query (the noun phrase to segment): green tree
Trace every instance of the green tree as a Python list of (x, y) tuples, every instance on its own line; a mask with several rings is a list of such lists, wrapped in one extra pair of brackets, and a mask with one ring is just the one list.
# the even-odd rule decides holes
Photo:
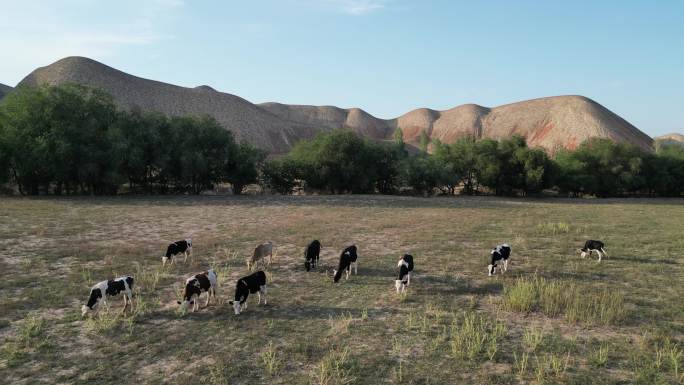
[(403, 171), (403, 179), (405, 184), (413, 189), (414, 192), (425, 195), (432, 195), (435, 188), (439, 186), (440, 180), (440, 165), (435, 157), (424, 154), (410, 157), (404, 160), (402, 169)]
[(428, 146), (430, 142), (430, 139), (426, 131), (424, 129), (420, 131), (419, 138), (419, 143), (420, 149), (423, 153), (427, 153), (428, 149)]
[(263, 163), (261, 170), (261, 183), (268, 188), (281, 194), (290, 194), (297, 185), (297, 171), (298, 167), (295, 161), (286, 156), (281, 158), (269, 160)]
[(110, 96), (98, 90), (78, 85), (62, 85), (64, 86), (32, 88), (24, 87), (12, 93), (2, 103), (4, 126), (3, 141), (8, 152), (12, 174), (22, 193), (37, 194), (42, 190), (45, 194), (51, 190), (58, 194), (74, 191), (91, 194), (111, 193), (116, 191), (117, 180), (111, 157), (111, 143), (108, 139), (108, 130), (116, 118), (116, 110)]
[(266, 157), (266, 153), (262, 150), (258, 149), (247, 143), (241, 143), (236, 147), (235, 152), (227, 164), (226, 174), (225, 179), (233, 185), (233, 193), (238, 195), (241, 194), (245, 186), (258, 181), (259, 171), (260, 166)]

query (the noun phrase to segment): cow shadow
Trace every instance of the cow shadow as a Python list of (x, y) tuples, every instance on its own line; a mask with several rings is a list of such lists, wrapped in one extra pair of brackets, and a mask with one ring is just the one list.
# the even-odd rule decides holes
[(604, 258), (608, 261), (612, 260), (619, 261), (638, 263), (645, 264), (658, 264), (677, 265), (678, 263), (677, 261), (670, 259), (658, 259), (642, 257), (634, 256), (611, 256)]
[[(486, 282), (482, 284), (476, 284), (467, 278), (456, 276), (444, 276), (426, 275), (428, 276), (418, 277), (412, 280), (412, 286), (414, 281), (421, 286), (420, 292), (431, 295), (437, 294), (458, 295), (493, 295), (503, 293), (503, 282), (498, 281)], [(429, 285), (421, 285), (423, 279)]]
[[(294, 308), (288, 307), (282, 307), (278, 305), (261, 305), (252, 307), (251, 303), (248, 309), (236, 317), (241, 320), (253, 320), (265, 318), (283, 320), (327, 320), (331, 318), (351, 316), (353, 318), (361, 318), (363, 310), (358, 308), (344, 307), (323, 306), (308, 304), (302, 305)], [(368, 316), (371, 317), (391, 315), (400, 312), (392, 307), (384, 307), (378, 308), (367, 309)]]

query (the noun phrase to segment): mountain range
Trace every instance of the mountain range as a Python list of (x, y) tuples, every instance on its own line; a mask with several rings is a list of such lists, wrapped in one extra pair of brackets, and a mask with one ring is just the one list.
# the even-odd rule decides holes
[[(584, 140), (596, 137), (631, 143), (648, 151), (653, 150), (653, 139), (619, 116), (588, 97), (574, 95), (546, 97), (489, 108), (473, 104), (467, 104), (441, 111), (425, 108), (416, 109), (393, 119), (380, 119), (359, 108), (341, 108), (333, 106), (293, 105), (274, 103), (255, 104), (238, 96), (218, 91), (206, 85), (189, 88), (137, 77), (85, 57), (67, 57), (49, 65), (35, 69), (22, 80), (16, 87), (78, 83), (102, 89), (113, 96), (115, 103), (124, 109), (137, 108), (148, 111), (157, 111), (171, 116), (188, 115), (211, 115), (240, 139), (249, 142), (274, 154), (285, 153), (299, 140), (313, 137), (318, 132), (341, 128), (347, 128), (373, 140), (390, 140), (396, 128), (401, 128), (405, 142), (416, 145), (423, 130), (430, 138), (449, 143), (463, 136), (498, 139), (518, 135), (525, 137), (530, 147), (540, 147), (550, 152), (563, 148), (574, 149)], [(0, 98), (13, 88), (2, 85), (0, 89)]]

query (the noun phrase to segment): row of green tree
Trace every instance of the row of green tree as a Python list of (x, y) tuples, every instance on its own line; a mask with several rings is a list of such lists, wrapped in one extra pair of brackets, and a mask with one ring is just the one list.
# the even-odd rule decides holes
[(684, 149), (678, 146), (663, 147), (656, 153), (646, 152), (634, 146), (605, 139), (593, 139), (583, 143), (575, 151), (561, 150), (552, 159), (543, 150), (529, 148), (523, 138), (517, 136), (502, 140), (463, 138), (451, 144), (432, 142), (432, 154), (427, 153), (427, 143), (421, 143), (421, 151), (416, 155), (408, 155), (400, 130), (396, 133), (394, 143), (380, 143), (361, 138), (350, 131), (339, 130), (320, 134), (312, 140), (300, 142), (287, 156), (267, 161), (262, 167), (262, 181), (265, 186), (281, 193), (287, 193), (301, 187), (332, 193), (368, 193), (379, 192), (385, 194), (408, 192), (427, 195), (436, 193), (453, 194), (457, 192), (467, 194), (525, 195), (538, 193), (546, 189), (555, 189), (559, 194), (577, 196), (589, 195), (601, 197), (638, 195), (649, 196), (681, 196), (684, 192)]
[(222, 183), (231, 183), (235, 193), (240, 193), (246, 184), (257, 182), (259, 165), (265, 157), (264, 153), (249, 145), (237, 143), (232, 134), (210, 117), (167, 117), (161, 114), (118, 110), (110, 96), (98, 90), (76, 85), (20, 89), (4, 98), (0, 106), (0, 183), (12, 183), (23, 194), (116, 194), (126, 187), (133, 193), (198, 193)]
[(546, 189), (554, 189), (564, 195), (622, 196), (635, 195), (660, 196), (681, 196), (684, 192), (684, 149), (676, 146), (663, 147), (654, 153), (608, 140), (596, 139), (582, 143), (575, 151), (561, 150), (551, 159), (543, 150), (529, 148), (522, 137), (499, 140), (464, 138), (450, 144), (429, 141), (428, 135), (421, 135), (419, 152), (410, 156), (400, 130), (395, 131), (394, 142), (378, 142), (365, 139), (350, 131), (338, 130), (321, 133), (312, 139), (299, 142), (288, 155), (266, 161), (265, 153), (247, 144), (237, 142), (231, 133), (210, 117), (167, 117), (161, 114), (118, 110), (110, 96), (98, 90), (77, 85), (22, 88), (5, 97), (0, 104), (0, 185), (12, 186), (24, 194), (116, 194), (125, 190), (135, 193), (197, 193), (228, 182), (239, 195), (247, 184), (258, 183), (273, 191), (286, 194), (302, 188), (327, 193), (408, 193), (430, 195), (437, 193), (516, 195), (536, 194)]

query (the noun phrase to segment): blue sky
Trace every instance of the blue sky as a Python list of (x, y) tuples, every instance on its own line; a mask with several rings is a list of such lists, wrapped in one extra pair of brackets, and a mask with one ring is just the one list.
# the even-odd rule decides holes
[(71, 55), (87, 56), (135, 75), (185, 86), (208, 85), (255, 102), (276, 101), (286, 103), (336, 105), (342, 107), (360, 107), (380, 118), (391, 118), (420, 107), (447, 109), (466, 102), (494, 106), (537, 97), (565, 94), (581, 94), (598, 101), (652, 136), (684, 130), (684, 1), (606, 1), (516, 1), (300, 0), (246, 1), (134, 0), (112, 1), (77, 0), (57, 1), (0, 1), (0, 83), (14, 85), (33, 69)]

